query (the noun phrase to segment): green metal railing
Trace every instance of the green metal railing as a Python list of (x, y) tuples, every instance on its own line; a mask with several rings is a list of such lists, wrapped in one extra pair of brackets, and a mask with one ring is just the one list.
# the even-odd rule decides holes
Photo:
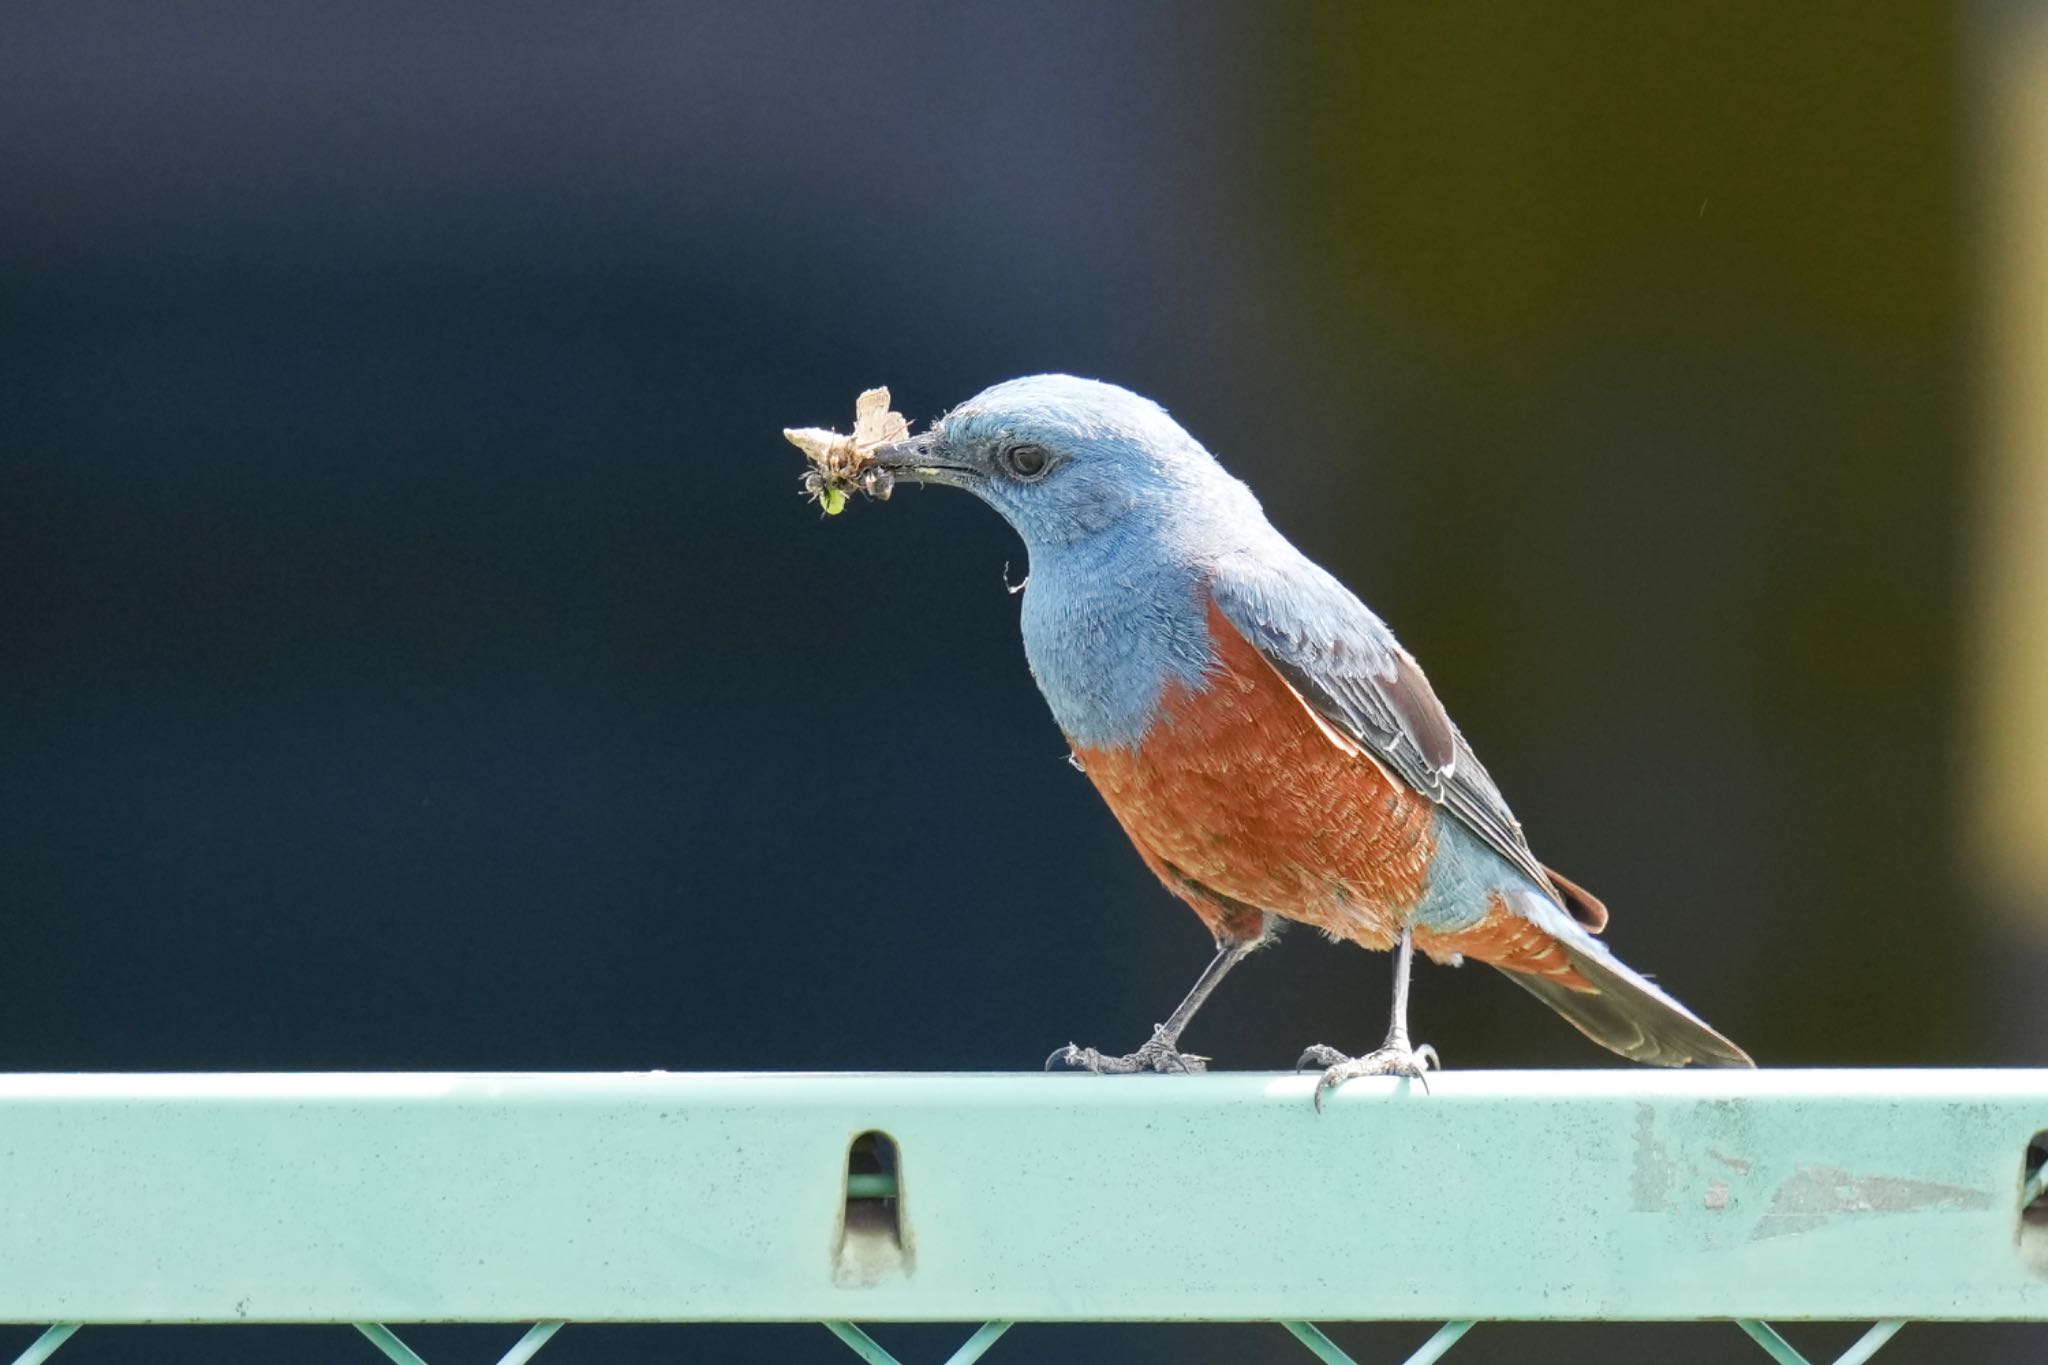
[(424, 1364), (386, 1323), (539, 1321), (500, 1362), (525, 1365), (567, 1321), (820, 1322), (870, 1365), (897, 1364), (856, 1322), (982, 1322), (948, 1362), (969, 1365), (1020, 1321), (1277, 1321), (1327, 1365), (1352, 1360), (1313, 1323), (1391, 1319), (1443, 1323), (1408, 1362), (1436, 1362), (1479, 1320), (1732, 1320), (1780, 1365), (1806, 1360), (1767, 1321), (1875, 1321), (1838, 1365), (1867, 1361), (1910, 1319), (2048, 1321), (2048, 1208), (2042, 1207), (2048, 1071), (1598, 1073), (1444, 1073), (1422, 1088), (1379, 1078), (1350, 1083), (1317, 1115), (1308, 1077), (1238, 1074), (1179, 1077), (811, 1075), (318, 1075), (0, 1076), (0, 1323), (53, 1323), (15, 1362), (47, 1361), (82, 1323), (352, 1323), (393, 1362)]

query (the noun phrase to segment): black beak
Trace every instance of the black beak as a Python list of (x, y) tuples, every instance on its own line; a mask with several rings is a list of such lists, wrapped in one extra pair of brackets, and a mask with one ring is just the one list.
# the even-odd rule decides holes
[(979, 469), (953, 458), (951, 453), (936, 443), (931, 432), (875, 449), (872, 456), (874, 466), (888, 473), (899, 481), (944, 485), (970, 489), (976, 486), (983, 477)]

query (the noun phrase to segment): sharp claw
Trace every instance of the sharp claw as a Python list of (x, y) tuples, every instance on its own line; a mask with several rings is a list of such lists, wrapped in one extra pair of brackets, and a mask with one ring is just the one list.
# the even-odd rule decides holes
[(1156, 1037), (1136, 1052), (1122, 1056), (1105, 1056), (1094, 1048), (1083, 1048), (1071, 1043), (1049, 1055), (1043, 1068), (1048, 1071), (1063, 1067), (1099, 1074), (1127, 1074), (1145, 1071), (1165, 1073), (1197, 1074), (1206, 1071), (1210, 1057), (1181, 1052)]
[(1348, 1080), (1367, 1075), (1389, 1075), (1417, 1081), (1427, 1093), (1431, 1093), (1427, 1078), (1427, 1071), (1441, 1068), (1440, 1058), (1433, 1047), (1426, 1044), (1414, 1048), (1398, 1037), (1376, 1051), (1359, 1058), (1348, 1058), (1320, 1045), (1308, 1049), (1297, 1064), (1297, 1071), (1306, 1063), (1329, 1060), (1330, 1064), (1318, 1080), (1312, 1095), (1314, 1107), (1320, 1114), (1326, 1092), (1333, 1091)]

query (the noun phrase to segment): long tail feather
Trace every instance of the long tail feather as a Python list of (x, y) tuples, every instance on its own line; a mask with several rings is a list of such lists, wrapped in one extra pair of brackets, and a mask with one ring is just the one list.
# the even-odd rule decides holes
[(1754, 1067), (1751, 1057), (1668, 994), (1614, 957), (1598, 944), (1566, 932), (1555, 937), (1579, 978), (1593, 989), (1579, 990), (1565, 984), (1557, 976), (1522, 973), (1501, 965), (1503, 973), (1551, 1007), (1591, 1039), (1633, 1061), (1668, 1066)]

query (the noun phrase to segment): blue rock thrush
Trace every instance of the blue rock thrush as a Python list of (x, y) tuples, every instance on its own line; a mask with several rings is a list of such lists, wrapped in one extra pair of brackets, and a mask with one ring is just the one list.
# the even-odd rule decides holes
[(979, 393), (923, 434), (879, 449), (874, 462), (896, 479), (964, 488), (1003, 514), (1029, 548), (1021, 627), (1030, 668), (1073, 752), (1151, 869), (1209, 928), (1217, 951), (1184, 1000), (1137, 1051), (1117, 1057), (1070, 1045), (1047, 1062), (1105, 1072), (1201, 1070), (1204, 1060), (1179, 1051), (1183, 1029), (1224, 976), (1288, 920), (1396, 957), (1392, 1021), (1383, 1047), (1356, 1059), (1318, 1044), (1298, 1064), (1326, 1067), (1315, 1094), (1362, 1074), (1422, 1075), (1436, 1055), (1411, 1041), (1406, 1014), (1412, 951), (1449, 964), (1469, 957), (1496, 967), (1614, 1053), (1648, 1064), (1750, 1066), (1745, 1053), (1595, 940), (1608, 915), (1599, 900), (1539, 863), (1499, 791), (1445, 711), (1420, 667), (1373, 611), (1270, 526), (1253, 494), (1155, 403), (1107, 383), (1053, 375), (1016, 379)]

